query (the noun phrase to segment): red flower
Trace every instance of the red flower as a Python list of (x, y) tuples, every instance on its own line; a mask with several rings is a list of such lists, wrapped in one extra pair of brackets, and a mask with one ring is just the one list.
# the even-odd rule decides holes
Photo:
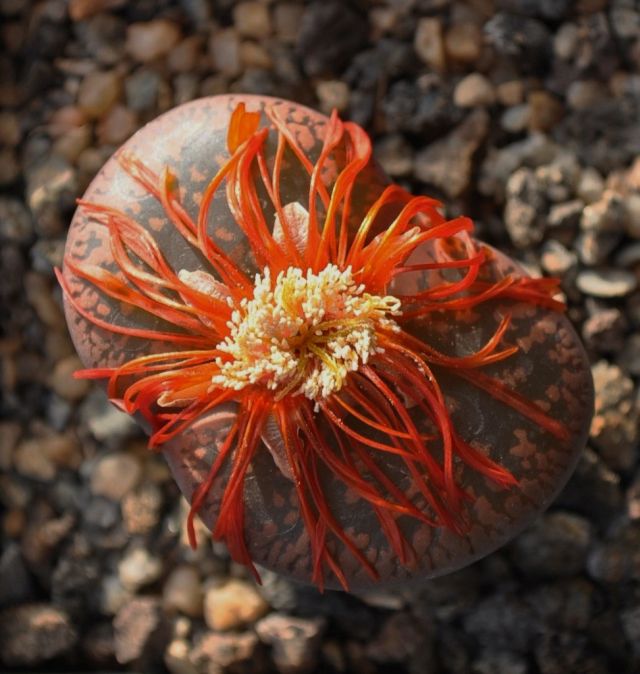
[[(177, 179), (168, 168), (158, 177), (133, 155), (120, 156), (122, 167), (161, 204), (177, 231), (208, 261), (208, 269), (171, 269), (150, 233), (129, 216), (104, 204), (80, 204), (108, 228), (111, 251), (119, 273), (65, 259), (66, 268), (110, 297), (176, 325), (175, 331), (122, 327), (105, 322), (75, 301), (62, 274), (57, 275), (73, 307), (84, 317), (107, 330), (175, 345), (175, 350), (136, 358), (116, 368), (81, 370), (79, 377), (108, 379), (108, 396), (127, 412), (141, 414), (153, 427), (149, 447), (160, 447), (208, 411), (224, 403), (236, 402), (238, 412), (205, 482), (194, 492), (188, 524), (190, 539), (194, 541), (193, 521), (225, 462), (231, 466), (213, 533), (214, 538), (225, 541), (234, 559), (254, 569), (245, 541), (243, 483), (255, 453), (269, 449), (279, 469), (294, 482), (310, 546), (314, 582), (321, 588), (328, 568), (346, 589), (348, 582), (327, 543), (331, 537), (346, 546), (373, 579), (378, 573), (363, 551), (343, 530), (324, 498), (318, 470), (323, 465), (370, 505), (401, 563), (411, 566), (416, 555), (396, 522), (403, 516), (462, 533), (466, 528), (465, 502), (472, 498), (458, 480), (460, 462), (503, 488), (515, 487), (516, 478), (456, 433), (433, 366), (471, 383), (562, 440), (569, 436), (565, 428), (535, 404), (482, 371), (483, 366), (512, 357), (518, 347), (502, 343), (511, 319), (506, 314), (487, 343), (464, 358), (447, 355), (411, 334), (410, 324), (430, 317), (456, 314), (496, 299), (534, 304), (560, 311), (556, 280), (507, 276), (495, 282), (488, 271), (492, 252), (471, 238), (473, 224), (467, 217), (445, 220), (435, 199), (413, 196), (394, 184), (386, 188), (353, 231), (351, 197), (355, 180), (370, 161), (371, 144), (362, 128), (331, 115), (319, 160), (313, 165), (273, 107), (265, 109), (271, 126), (259, 129), (260, 114), (247, 112), (241, 103), (232, 115), (227, 138), (229, 157), (205, 189), (195, 222), (180, 201)], [(259, 274), (250, 279), (206, 232), (211, 200), (225, 197), (237, 225), (242, 230)], [(282, 203), (280, 181), (284, 153), (288, 147), (309, 177), (309, 192), (298, 202)], [(412, 496), (399, 489), (377, 460), (388, 453), (400, 457), (415, 489)], [(329, 160), (339, 149), (346, 159), (330, 191), (321, 178)], [(258, 191), (264, 190), (277, 214), (273, 226), (265, 220)], [(397, 214), (387, 229), (376, 234), (377, 217), (392, 206)], [(266, 140), (275, 131), (278, 140), (274, 158), (267, 160)], [(418, 429), (416, 414), (430, 421), (430, 435)], [(427, 287), (415, 287), (426, 271), (435, 281)], [(427, 245), (435, 254), (426, 261), (421, 253)]]

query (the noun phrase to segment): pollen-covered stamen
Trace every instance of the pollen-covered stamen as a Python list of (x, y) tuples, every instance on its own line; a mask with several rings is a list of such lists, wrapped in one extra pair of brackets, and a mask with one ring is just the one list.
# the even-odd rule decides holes
[(253, 299), (244, 298), (234, 310), (229, 326), (231, 334), (215, 348), (229, 355), (230, 359), (219, 358), (217, 363), (221, 371), (211, 380), (215, 385), (240, 391), (250, 385), (260, 385), (276, 392), (276, 399), (288, 394), (302, 394), (313, 400), (322, 399), (341, 389), (349, 372), (355, 371), (380, 349), (377, 343), (377, 331), (398, 329), (392, 317), (400, 314), (400, 300), (391, 296), (377, 296), (366, 293), (364, 287), (355, 283), (350, 266), (342, 272), (336, 265), (330, 264), (316, 274), (309, 270), (305, 274), (300, 268), (291, 268), (279, 274), (274, 284), (268, 269), (256, 276)]

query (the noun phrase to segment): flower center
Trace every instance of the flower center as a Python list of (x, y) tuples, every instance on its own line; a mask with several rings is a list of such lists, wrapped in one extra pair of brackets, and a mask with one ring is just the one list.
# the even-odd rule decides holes
[(235, 309), (229, 323), (230, 335), (216, 347), (228, 355), (228, 359), (221, 357), (217, 361), (220, 371), (212, 380), (215, 385), (238, 390), (257, 384), (278, 392), (275, 398), (280, 399), (288, 394), (302, 394), (313, 400), (321, 399), (342, 388), (348, 373), (356, 370), (378, 350), (376, 334), (380, 328), (397, 330), (398, 326), (391, 317), (400, 313), (400, 301), (392, 296), (377, 296), (366, 293), (364, 286), (355, 284), (350, 266), (342, 272), (336, 265), (330, 264), (318, 273), (292, 268), (279, 274), (274, 285), (268, 269), (261, 275), (256, 275), (253, 299), (244, 298)]

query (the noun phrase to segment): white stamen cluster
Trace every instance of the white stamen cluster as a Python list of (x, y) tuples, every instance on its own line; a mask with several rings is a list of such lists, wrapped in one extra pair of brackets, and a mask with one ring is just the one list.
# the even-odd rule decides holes
[(292, 268), (280, 273), (273, 286), (269, 270), (265, 269), (263, 275), (256, 275), (253, 299), (243, 299), (233, 313), (229, 323), (230, 335), (216, 347), (231, 356), (230, 360), (218, 358), (219, 373), (212, 380), (215, 385), (240, 390), (251, 384), (259, 384), (280, 393), (301, 394), (312, 400), (322, 399), (341, 388), (348, 373), (356, 370), (378, 351), (376, 331), (381, 328), (397, 330), (398, 326), (390, 316), (400, 314), (400, 300), (391, 296), (381, 297), (366, 293), (363, 285), (355, 285), (350, 267), (342, 271), (336, 265), (330, 264), (318, 273)]

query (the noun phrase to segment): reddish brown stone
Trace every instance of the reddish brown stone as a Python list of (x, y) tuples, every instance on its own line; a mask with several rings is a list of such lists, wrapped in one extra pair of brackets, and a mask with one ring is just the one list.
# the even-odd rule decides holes
[[(469, 507), (470, 529), (462, 536), (443, 528), (433, 529), (405, 516), (397, 522), (417, 552), (418, 562), (411, 570), (401, 566), (369, 505), (350, 493), (339, 480), (324, 471), (321, 476), (324, 492), (334, 515), (380, 573), (381, 585), (440, 575), (458, 569), (502, 545), (545, 509), (566, 482), (586, 441), (593, 404), (591, 377), (584, 352), (568, 320), (562, 314), (531, 305), (505, 301), (488, 303), (454, 317), (430, 315), (410, 326), (410, 331), (450, 355), (464, 355), (479, 349), (493, 334), (506, 311), (514, 317), (503, 342), (520, 347), (517, 355), (482, 369), (541, 407), (550, 417), (566, 425), (570, 437), (564, 442), (467, 381), (436, 370), (459, 435), (508, 469), (519, 479), (519, 487), (504, 491), (462, 464), (456, 465), (457, 479), (476, 499)], [(226, 156), (226, 129), (232, 109), (242, 100), (253, 110), (274, 103), (313, 162), (318, 155), (327, 118), (306, 108), (283, 101), (240, 95), (204, 99), (179, 107), (146, 126), (124, 145), (158, 174), (167, 164), (179, 178), (184, 205), (195, 216), (204, 187)], [(246, 541), (255, 562), (306, 582), (312, 573), (308, 539), (298, 508), (293, 484), (276, 466), (270, 452), (260, 447), (245, 482)], [(106, 164), (87, 191), (84, 199), (121, 209), (154, 234), (170, 264), (176, 269), (197, 269), (202, 261), (173, 228), (159, 203), (132, 180), (113, 158)], [(163, 448), (170, 466), (187, 499), (206, 474), (233, 413), (232, 407), (209, 414)], [(133, 357), (163, 350), (163, 345), (112, 334), (81, 318), (67, 301), (67, 320), (78, 352), (87, 367), (117, 366)], [(73, 221), (66, 252), (74, 261), (98, 265), (115, 271), (105, 228), (79, 209)], [(118, 325), (166, 328), (160, 320), (113, 303), (89, 284), (64, 271), (74, 297), (91, 314)], [(208, 229), (215, 241), (247, 272), (256, 272), (224, 198), (214, 199)], [(373, 163), (356, 189), (354, 223), (379, 194), (387, 180)], [(328, 543), (354, 589), (373, 584), (355, 559), (332, 540)], [(282, 181), (283, 203), (307, 199), (308, 181), (306, 174), (285, 170)], [(411, 485), (403, 463), (393, 456), (380, 463), (397, 484), (410, 493)], [(224, 480), (224, 471), (201, 513), (207, 525), (213, 526)], [(521, 271), (508, 259), (496, 252), (489, 269), (494, 278)], [(414, 409), (411, 416), (427, 430), (428, 425)], [(432, 259), (433, 249), (425, 245), (419, 254)], [(325, 180), (330, 182), (336, 168), (326, 170)], [(336, 580), (328, 573), (327, 586), (335, 586)], [(266, 221), (274, 221), (267, 208)]]

